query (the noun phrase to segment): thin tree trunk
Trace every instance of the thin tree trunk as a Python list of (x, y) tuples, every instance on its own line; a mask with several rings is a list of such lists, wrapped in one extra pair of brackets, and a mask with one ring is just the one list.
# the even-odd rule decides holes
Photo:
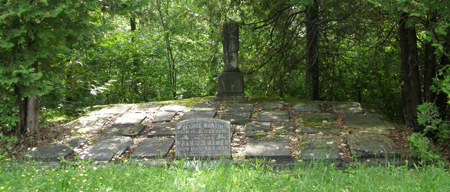
[(318, 49), (318, 40), (319, 38), (317, 22), (318, 16), (318, 9), (319, 9), (318, 5), (317, 0), (314, 0), (312, 5), (308, 6), (306, 16), (306, 36), (307, 58), (305, 86), (305, 100), (319, 100), (319, 72)]
[[(424, 101), (429, 103), (434, 102), (435, 97), (435, 93), (433, 93), (430, 89), (430, 88), (433, 84), (433, 79), (436, 75), (436, 66), (435, 47), (432, 46), (431, 42), (427, 42), (429, 41), (425, 40), (424, 49), (425, 56), (424, 71)], [(429, 32), (433, 32), (433, 29), (431, 25), (432, 23), (436, 22), (436, 18), (433, 13), (431, 13), (428, 20), (426, 24), (426, 27)]]
[(409, 50), (408, 60), (410, 68), (410, 72), (409, 76), (411, 88), (411, 101), (410, 106), (412, 113), (414, 121), (413, 125), (412, 123), (412, 128), (413, 126), (415, 132), (419, 132), (422, 131), (416, 120), (417, 118), (417, 111), (418, 113), (417, 107), (422, 103), (421, 96), (421, 87), (419, 78), (420, 78), (418, 61), (417, 60), (417, 39), (415, 26), (411, 27), (407, 28), (408, 32)]

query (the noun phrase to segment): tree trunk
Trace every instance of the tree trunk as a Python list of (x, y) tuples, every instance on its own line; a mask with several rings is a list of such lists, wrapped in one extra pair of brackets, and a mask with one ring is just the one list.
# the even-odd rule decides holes
[(419, 78), (420, 78), (418, 61), (417, 60), (417, 39), (415, 26), (411, 27), (407, 28), (408, 32), (409, 50), (408, 61), (410, 68), (410, 72), (409, 76), (411, 88), (411, 101), (410, 106), (414, 120), (414, 124), (412, 124), (412, 128), (413, 127), (415, 132), (419, 132), (423, 130), (418, 125), (416, 118), (417, 120), (417, 111), (418, 113), (417, 107), (422, 103), (421, 96), (421, 87)]
[(407, 13), (402, 13), (400, 17), (399, 26), (399, 43), (401, 54), (400, 52), (401, 64), (401, 76), (402, 84), (401, 82), (402, 94), (402, 106), (403, 114), (405, 118), (405, 122), (407, 126), (412, 127), (415, 125), (415, 120), (410, 105), (412, 101), (411, 94), (411, 85), (409, 75), (410, 71), (409, 58), (409, 50), (408, 31), (406, 27), (406, 22), (408, 18)]
[[(435, 47), (432, 46), (432, 42), (427, 42), (429, 41), (425, 40), (424, 49), (425, 58), (424, 63), (424, 91), (423, 89), (424, 95), (424, 101), (430, 103), (434, 102), (435, 97), (435, 93), (433, 93), (430, 89), (430, 88), (433, 84), (433, 79), (436, 75), (436, 66)], [(431, 13), (428, 20), (426, 24), (427, 31), (432, 32), (433, 32), (433, 28), (431, 26), (432, 23), (436, 22), (436, 18), (433, 13)]]
[(314, 0), (313, 4), (307, 7), (306, 20), (306, 37), (307, 57), (305, 87), (305, 100), (319, 100), (319, 72), (318, 49), (318, 40), (319, 36), (317, 23), (318, 15), (318, 9), (319, 9), (318, 5), (317, 0)]

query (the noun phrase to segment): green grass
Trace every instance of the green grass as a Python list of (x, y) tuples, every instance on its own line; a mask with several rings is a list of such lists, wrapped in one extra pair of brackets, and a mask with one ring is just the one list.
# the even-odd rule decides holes
[(9, 160), (3, 160), (0, 167), (0, 190), (9, 191), (448, 191), (450, 187), (450, 176), (446, 169), (436, 166), (417, 167), (409, 170), (405, 167), (389, 167), (391, 168), (357, 166), (343, 170), (338, 170), (332, 165), (299, 166), (289, 170), (275, 170), (268, 166), (259, 165), (253, 166), (246, 164), (236, 165), (238, 164), (219, 165), (209, 168), (187, 169), (182, 166), (182, 161), (178, 166), (144, 167), (135, 163), (126, 163), (122, 165), (76, 163), (70, 166), (50, 168), (43, 168), (31, 162), (27, 165), (20, 165), (16, 162)]

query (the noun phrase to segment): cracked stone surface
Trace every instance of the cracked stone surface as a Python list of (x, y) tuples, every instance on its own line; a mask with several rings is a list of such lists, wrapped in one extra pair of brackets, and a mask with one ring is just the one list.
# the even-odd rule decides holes
[(134, 104), (114, 104), (100, 110), (95, 113), (100, 114), (121, 114), (125, 112), (130, 109), (130, 108), (134, 106)]
[(363, 110), (360, 103), (358, 102), (337, 102), (339, 103), (334, 103), (332, 104), (333, 110), (336, 113), (362, 113), (363, 111)]
[(121, 156), (125, 151), (129, 149), (132, 144), (132, 140), (128, 137), (102, 137), (97, 140), (93, 143), (89, 149), (89, 154), (88, 158), (92, 159), (96, 161), (108, 161), (112, 159), (113, 158), (117, 158)]
[(103, 134), (101, 136), (107, 137), (112, 136), (124, 136), (135, 137), (139, 135), (145, 128), (146, 126), (142, 124), (113, 124), (112, 126), (105, 130)]
[(186, 109), (186, 104), (171, 104), (167, 105), (165, 105), (159, 109), (161, 110), (159, 111), (177, 112), (178, 112), (182, 111)]
[(381, 157), (399, 157), (401, 156), (400, 152), (397, 147), (391, 139), (381, 135), (354, 135), (348, 139), (348, 143), (350, 147), (352, 154), (360, 158)]
[(229, 112), (223, 113), (221, 119), (223, 120), (230, 121), (231, 124), (244, 124), (250, 122), (251, 112), (233, 112), (227, 111)]
[(320, 104), (316, 103), (302, 103), (298, 104), (294, 104), (292, 108), (293, 111), (298, 112), (319, 112), (321, 111), (320, 106)]
[(268, 122), (254, 122), (246, 124), (245, 130), (246, 136), (247, 137), (262, 137), (266, 136), (268, 131), (270, 131), (271, 127), (270, 128), (271, 124)]
[(146, 114), (142, 113), (126, 113), (119, 117), (115, 120), (114, 125), (129, 124), (139, 124), (146, 118)]
[(252, 158), (258, 158), (281, 159), (290, 159), (291, 157), (289, 147), (289, 142), (285, 139), (268, 139), (266, 138), (262, 139), (248, 138), (247, 141), (247, 145), (246, 152), (245, 156)]
[(73, 153), (73, 149), (79, 147), (82, 143), (86, 142), (86, 138), (80, 137), (76, 138), (75, 138), (70, 141), (66, 143), (53, 143), (49, 144), (39, 147), (34, 151), (30, 151), (24, 159), (30, 159), (42, 161), (59, 161), (69, 156)]
[(111, 118), (109, 117), (87, 116), (83, 116), (78, 119), (67, 125), (68, 128), (76, 131), (79, 133), (91, 133), (96, 132), (103, 128), (104, 124)]
[(191, 107), (191, 111), (215, 111), (219, 105), (219, 103), (198, 103)]
[(138, 104), (138, 105), (131, 109), (130, 112), (135, 113), (152, 113), (156, 111), (160, 108), (161, 108), (163, 104)]
[(262, 106), (262, 110), (280, 109), (283, 109), (283, 103), (275, 102), (271, 103), (263, 103)]
[(173, 144), (174, 144), (175, 140), (174, 138), (146, 138), (137, 148), (131, 155), (131, 158), (152, 158), (150, 159), (157, 158), (162, 158), (166, 157), (169, 151)]
[(151, 129), (147, 136), (150, 138), (155, 137), (175, 136), (176, 134), (176, 128), (177, 122), (171, 122), (167, 123), (161, 123), (154, 126), (152, 130)]
[(289, 121), (289, 111), (272, 111), (268, 112), (266, 111), (262, 111), (259, 116), (258, 121), (263, 122), (276, 122), (285, 121)]
[(214, 118), (214, 117), (216, 113), (215, 111), (188, 111), (190, 112), (186, 112), (181, 118), (180, 121), (185, 120), (191, 119), (208, 118)]
[(152, 122), (156, 123), (157, 122), (170, 122), (173, 117), (175, 116), (176, 112), (168, 112), (162, 111), (164, 112), (158, 112), (154, 118), (153, 118)]
[(341, 161), (341, 158), (339, 154), (339, 150), (335, 148), (331, 149), (306, 149), (302, 150), (302, 157), (304, 161), (317, 161), (315, 160), (324, 161)]
[(230, 105), (226, 105), (226, 107), (230, 113), (230, 111), (233, 112), (252, 112), (253, 110), (254, 105), (252, 104), (228, 104)]

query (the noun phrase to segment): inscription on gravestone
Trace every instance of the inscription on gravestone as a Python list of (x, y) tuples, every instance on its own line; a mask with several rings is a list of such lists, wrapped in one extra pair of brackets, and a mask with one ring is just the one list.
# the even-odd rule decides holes
[(210, 158), (210, 159), (227, 158), (231, 158), (231, 130), (230, 123), (227, 121), (215, 119), (196, 119), (194, 120), (187, 120), (179, 123), (176, 128), (176, 157), (179, 158), (187, 158), (186, 157), (199, 159)]

